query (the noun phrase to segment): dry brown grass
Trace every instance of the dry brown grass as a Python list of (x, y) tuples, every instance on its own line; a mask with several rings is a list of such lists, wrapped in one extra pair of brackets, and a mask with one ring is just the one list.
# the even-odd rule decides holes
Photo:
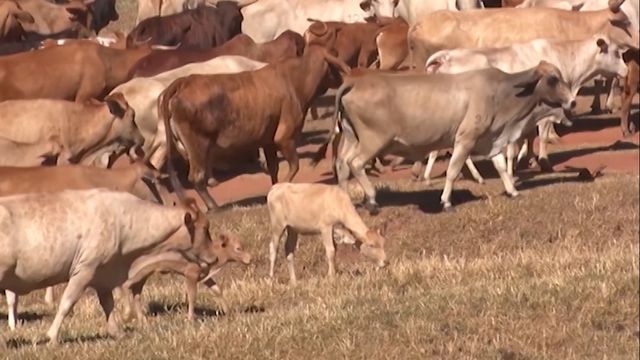
[(63, 326), (62, 335), (66, 343), (57, 348), (38, 345), (51, 321), (54, 311), (41, 305), (42, 291), (22, 298), (22, 316), (28, 319), (16, 333), (8, 333), (4, 314), (0, 314), (1, 337), (8, 347), (0, 352), (6, 358), (138, 359), (143, 358), (300, 359), (373, 358), (377, 359), (472, 358), (530, 359), (543, 358), (635, 358), (639, 350), (638, 176), (606, 176), (593, 183), (570, 182), (570, 177), (558, 175), (527, 184), (554, 184), (523, 191), (523, 198), (511, 201), (500, 194), (500, 184), (494, 179), (486, 186), (476, 186), (464, 180), (458, 188), (471, 186), (471, 193), (457, 192), (458, 201), (481, 195), (484, 199), (460, 204), (454, 213), (424, 213), (414, 204), (418, 203), (429, 212), (429, 203), (438, 200), (440, 186), (426, 189), (408, 182), (392, 184), (396, 190), (382, 194), (383, 211), (376, 217), (364, 216), (365, 222), (376, 225), (391, 217), (388, 249), (393, 261), (387, 269), (376, 270), (348, 247), (338, 248), (338, 278), (331, 282), (325, 278), (326, 264), (319, 240), (305, 237), (301, 239), (297, 267), (302, 282), (293, 289), (286, 284), (286, 267), (280, 253), (277, 284), (267, 283), (267, 213), (264, 206), (238, 208), (215, 217), (216, 224), (240, 233), (257, 261), (246, 269), (236, 265), (226, 270), (221, 279), (225, 294), (220, 299), (203, 290), (198, 298), (199, 321), (188, 323), (182, 301), (182, 281), (172, 277), (155, 277), (143, 294), (152, 314), (147, 324), (128, 324), (128, 337), (118, 342), (104, 338), (105, 324), (95, 296), (84, 296)]

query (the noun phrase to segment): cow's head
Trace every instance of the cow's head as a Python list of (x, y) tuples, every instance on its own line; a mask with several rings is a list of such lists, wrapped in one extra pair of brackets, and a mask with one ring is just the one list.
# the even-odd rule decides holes
[(383, 267), (388, 264), (387, 257), (384, 249), (386, 240), (384, 235), (386, 231), (386, 222), (380, 229), (374, 230), (368, 230), (363, 241), (356, 241), (356, 247), (358, 247), (362, 255), (368, 259), (375, 262), (378, 267)]
[(218, 258), (218, 263), (223, 264), (227, 262), (239, 262), (246, 265), (251, 264), (251, 255), (243, 249), (241, 242), (237, 236), (229, 233), (221, 232), (213, 239), (213, 248)]
[(92, 30), (98, 33), (112, 21), (116, 21), (120, 19), (116, 9), (116, 0), (95, 0), (95, 2), (89, 4), (85, 1), (85, 5), (87, 5), (92, 16), (92, 21), (90, 25)]
[(218, 262), (218, 260), (209, 231), (209, 222), (205, 215), (200, 212), (195, 202), (192, 198), (186, 198), (184, 206), (186, 210), (184, 217), (184, 224), (189, 233), (191, 241), (191, 249), (184, 254), (187, 258), (200, 264), (205, 268)]
[(0, 3), (0, 39), (6, 39), (13, 36), (15, 34), (16, 39), (11, 40), (18, 40), (20, 33), (23, 33), (23, 25), (33, 24), (35, 20), (31, 14), (23, 10), (19, 5), (19, 4), (13, 1), (4, 1)]
[(554, 65), (545, 61), (541, 61), (535, 68), (526, 73), (528, 78), (522, 82), (515, 85), (523, 90), (516, 95), (521, 97), (535, 95), (541, 102), (553, 108), (562, 107), (566, 113), (574, 109), (576, 105), (575, 97), (569, 85), (564, 79), (559, 69)]
[(222, 29), (225, 34), (226, 39), (225, 41), (231, 38), (236, 35), (241, 33), (241, 27), (243, 19), (243, 16), (237, 3), (230, 1), (221, 1), (215, 6), (219, 9), (220, 25)]
[(361, 0), (359, 4), (360, 8), (368, 15), (365, 18), (374, 16), (378, 18), (392, 18), (394, 15), (394, 10), (397, 5), (399, 0)]
[(110, 112), (114, 117), (114, 121), (112, 128), (115, 133), (113, 135), (121, 141), (131, 146), (140, 146), (144, 143), (144, 139), (141, 134), (134, 120), (135, 118), (135, 111), (127, 102), (122, 93), (116, 92), (105, 97), (104, 101)]
[(597, 38), (596, 43), (598, 49), (595, 58), (595, 66), (600, 72), (604, 72), (605, 74), (616, 75), (624, 78), (627, 75), (628, 69), (622, 57), (624, 50), (614, 43), (610, 41), (607, 37), (602, 36)]

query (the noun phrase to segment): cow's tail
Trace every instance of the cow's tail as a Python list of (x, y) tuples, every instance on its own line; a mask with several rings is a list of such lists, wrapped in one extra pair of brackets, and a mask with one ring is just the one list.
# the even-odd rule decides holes
[[(335, 97), (334, 112), (334, 124), (331, 129), (328, 138), (313, 156), (312, 158), (311, 165), (315, 167), (326, 155), (329, 146), (332, 142), (337, 140), (336, 135), (342, 131), (343, 127), (342, 125), (343, 115), (342, 97), (348, 93), (352, 89), (355, 84), (353, 78), (347, 77), (336, 93)], [(333, 158), (335, 160), (336, 155), (334, 151)]]
[(173, 131), (171, 125), (171, 117), (172, 113), (171, 108), (175, 96), (182, 86), (183, 82), (182, 79), (178, 79), (169, 85), (158, 97), (158, 116), (163, 122), (165, 127), (166, 141), (166, 159), (167, 167), (171, 184), (178, 197), (178, 198), (183, 205), (187, 204), (187, 199), (185, 191), (178, 178), (174, 165), (174, 161), (175, 151), (177, 153)]

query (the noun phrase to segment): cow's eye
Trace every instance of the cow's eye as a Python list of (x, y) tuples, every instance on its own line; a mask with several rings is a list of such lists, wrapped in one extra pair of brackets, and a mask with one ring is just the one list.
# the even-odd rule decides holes
[(559, 82), (559, 78), (557, 76), (553, 75), (549, 77), (548, 81), (548, 85), (552, 87), (555, 87)]

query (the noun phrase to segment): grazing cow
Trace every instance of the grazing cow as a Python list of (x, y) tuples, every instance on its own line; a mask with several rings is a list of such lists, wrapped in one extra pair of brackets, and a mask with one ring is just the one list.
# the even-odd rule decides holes
[[(509, 143), (517, 141), (522, 136), (522, 129), (527, 127), (531, 111), (538, 105), (543, 103), (568, 110), (575, 106), (575, 99), (557, 67), (543, 61), (536, 68), (513, 74), (509, 74), (493, 68), (454, 74), (406, 75), (370, 75), (354, 78), (347, 78), (336, 94), (336, 115), (342, 134), (337, 156), (336, 167), (339, 183), (346, 189), (350, 171), (354, 175), (364, 190), (366, 197), (365, 207), (372, 213), (377, 213), (376, 192), (364, 171), (364, 165), (381, 152), (413, 157), (417, 160), (423, 159), (429, 151), (453, 147), (453, 153), (447, 172), (445, 187), (441, 199), (445, 209), (451, 208), (450, 196), (453, 182), (457, 177), (466, 158), (473, 152), (491, 158), (509, 195), (518, 196), (511, 177), (506, 170), (506, 161), (501, 151)], [(425, 109), (430, 109), (429, 117), (425, 119)]]
[[(192, 74), (204, 74), (235, 73), (243, 71), (259, 69), (267, 64), (236, 56), (222, 56), (205, 62), (189, 64), (179, 68), (148, 78), (136, 78), (115, 88), (112, 93), (122, 93), (135, 112), (135, 122), (144, 139), (143, 151), (150, 164), (160, 170), (166, 159), (166, 135), (163, 121), (158, 122), (158, 97), (164, 89), (176, 79)], [(110, 153), (117, 152), (118, 148), (105, 148), (103, 153)], [(96, 154), (97, 159), (103, 158), (102, 154)]]
[(88, 6), (94, 2), (94, 0), (76, 0), (61, 4), (57, 4), (44, 0), (19, 0), (20, 7), (34, 18), (34, 23), (26, 23), (22, 25), (25, 31), (44, 35), (62, 32), (78, 26), (78, 25), (85, 29), (91, 28), (92, 17)]
[(97, 189), (65, 191), (49, 194), (29, 194), (0, 198), (0, 288), (8, 290), (7, 299), (15, 314), (16, 299), (14, 294), (22, 295), (41, 288), (67, 282), (58, 310), (47, 335), (51, 342), (55, 344), (59, 341), (58, 333), (63, 320), (88, 287), (95, 289), (107, 320), (109, 335), (120, 337), (122, 334), (112, 313), (114, 306), (112, 290), (127, 280), (132, 263), (143, 255), (148, 257), (148, 263), (153, 263), (153, 254), (161, 259), (163, 253), (174, 251), (180, 252), (193, 261), (210, 265), (217, 261), (212, 249), (207, 220), (201, 215), (194, 220), (193, 210), (180, 207), (165, 207), (139, 199), (128, 193)]
[(244, 20), (242, 26), (242, 33), (249, 35), (253, 40), (259, 43), (272, 40), (286, 30), (291, 30), (300, 34), (304, 33), (311, 23), (310, 19), (350, 23), (363, 22), (370, 17), (388, 18), (393, 17), (394, 6), (397, 0), (261, 0), (242, 9)]
[(385, 241), (383, 234), (384, 230), (370, 230), (364, 223), (351, 202), (349, 195), (337, 186), (321, 184), (304, 184), (284, 183), (273, 185), (267, 196), (267, 203), (271, 226), (270, 257), (270, 279), (274, 278), (275, 266), (279, 244), (286, 231), (285, 254), (288, 261), (288, 267), (291, 285), (297, 283), (294, 265), (294, 252), (297, 247), (298, 234), (320, 234), (325, 248), (328, 265), (328, 277), (335, 277), (335, 249), (333, 233), (336, 228), (347, 230), (346, 236), (341, 238), (344, 243), (355, 244), (363, 255), (376, 263), (380, 267), (387, 265), (387, 257), (384, 249)]
[[(79, 42), (76, 43), (7, 56), (0, 58), (0, 101), (15, 99), (30, 99), (43, 98), (82, 101), (92, 98), (102, 99), (106, 95), (116, 86), (130, 79), (130, 73), (133, 66), (143, 57), (151, 52), (151, 47), (143, 47), (132, 50), (121, 50), (108, 48), (92, 42)], [(55, 77), (43, 76), (41, 71), (34, 71), (34, 69), (46, 69), (47, 73), (56, 74)]]
[(34, 23), (35, 21), (32, 15), (22, 9), (17, 2), (18, 1), (4, 0), (0, 2), (0, 42), (11, 41), (20, 41), (24, 32), (24, 27)]
[(478, 0), (431, 0), (427, 1), (421, 0), (397, 0), (396, 15), (404, 19), (408, 24), (412, 25), (418, 21), (424, 15), (440, 10), (447, 10), (452, 11), (484, 8), (482, 1)]
[[(579, 89), (596, 76), (602, 74), (609, 76), (626, 76), (627, 69), (622, 57), (623, 50), (605, 36), (597, 35), (584, 40), (570, 41), (552, 41), (545, 39), (538, 39), (528, 42), (500, 48), (442, 50), (430, 57), (425, 66), (428, 72), (448, 73), (450, 74), (490, 67), (494, 67), (509, 73), (519, 72), (532, 67), (540, 61), (544, 60), (558, 67), (571, 89), (574, 96), (577, 96)], [(540, 165), (546, 170), (550, 170), (545, 142), (541, 138), (540, 145)], [(535, 123), (545, 122), (558, 123), (563, 122), (562, 118), (542, 112), (541, 117), (535, 118)], [(524, 135), (528, 137), (528, 149), (531, 150), (532, 141), (536, 134), (530, 129), (524, 129)], [(513, 154), (507, 158), (509, 173), (513, 171)], [(431, 163), (436, 160), (433, 153), (429, 159)], [(426, 171), (424, 178), (428, 178)]]
[(219, 46), (241, 32), (242, 15), (236, 2), (229, 1), (220, 1), (216, 7), (203, 6), (180, 13), (162, 17), (158, 16), (145, 19), (132, 30), (127, 37), (127, 47), (131, 48), (147, 43), (159, 45), (179, 45), (183, 48), (206, 49)]
[(263, 148), (272, 183), (276, 184), (279, 165), (276, 153), (279, 148), (289, 165), (289, 170), (285, 181), (290, 182), (299, 170), (299, 159), (296, 150), (296, 139), (302, 131), (305, 116), (312, 98), (317, 92), (321, 82), (332, 66), (344, 73), (350, 73), (347, 66), (321, 46), (311, 45), (306, 48), (303, 56), (267, 66), (259, 70), (230, 75), (193, 75), (174, 81), (160, 96), (158, 102), (158, 115), (164, 121), (167, 138), (167, 156), (171, 181), (180, 198), (184, 199), (183, 189), (178, 182), (171, 160), (176, 143), (182, 144), (184, 148), (181, 154), (189, 164), (189, 179), (210, 210), (218, 207), (205, 186), (210, 173), (211, 157), (224, 157), (245, 153), (253, 153), (259, 148)]
[(636, 125), (630, 122), (629, 120), (633, 98), (638, 91), (640, 84), (640, 52), (636, 49), (632, 49), (623, 55), (628, 66), (629, 71), (626, 78), (625, 78), (622, 96), (622, 101), (620, 113), (621, 123), (621, 128), (623, 136), (629, 136), (637, 131)]
[(552, 40), (579, 40), (599, 33), (609, 36), (616, 44), (638, 48), (638, 33), (630, 32), (629, 18), (620, 9), (625, 0), (610, 0), (608, 8), (603, 10), (578, 12), (549, 8), (532, 8), (522, 9), (516, 8), (473, 10), (458, 12), (439, 11), (425, 16), (409, 30), (409, 45), (413, 66), (422, 67), (430, 56), (440, 50), (461, 48), (500, 47), (545, 37)]
[(0, 166), (36, 166), (42, 164), (43, 159), (57, 157), (58, 164), (77, 163), (85, 156), (116, 141), (128, 147), (141, 145), (144, 140), (133, 122), (134, 112), (120, 93), (115, 93), (105, 98), (105, 103), (95, 103), (91, 101), (84, 103), (78, 103), (61, 100), (44, 99), (26, 100), (15, 100), (0, 102), (0, 112), (3, 116), (0, 126)]
[(185, 277), (185, 287), (188, 305), (187, 317), (190, 321), (194, 319), (194, 307), (197, 294), (197, 285), (199, 281), (220, 291), (213, 278), (228, 262), (239, 262), (247, 266), (251, 261), (251, 255), (244, 250), (238, 238), (229, 234), (221, 233), (212, 241), (212, 249), (217, 258), (216, 264), (204, 267), (185, 258), (179, 252), (169, 252), (164, 254), (161, 261), (156, 260), (151, 264), (147, 266), (147, 259), (143, 256), (134, 263), (130, 271), (129, 278), (121, 287), (127, 298), (124, 314), (125, 318), (130, 318), (132, 305), (135, 309), (135, 314), (138, 321), (144, 320), (145, 316), (140, 299), (141, 292), (148, 278), (155, 273), (176, 273)]
[(152, 53), (138, 62), (132, 71), (132, 77), (150, 77), (182, 66), (191, 63), (207, 61), (219, 56), (228, 55), (242, 56), (259, 62), (272, 63), (301, 55), (304, 49), (304, 40), (301, 35), (291, 31), (285, 31), (274, 40), (261, 44), (257, 44), (246, 35), (242, 34), (237, 35), (229, 41), (218, 47), (205, 50), (176, 49)]

